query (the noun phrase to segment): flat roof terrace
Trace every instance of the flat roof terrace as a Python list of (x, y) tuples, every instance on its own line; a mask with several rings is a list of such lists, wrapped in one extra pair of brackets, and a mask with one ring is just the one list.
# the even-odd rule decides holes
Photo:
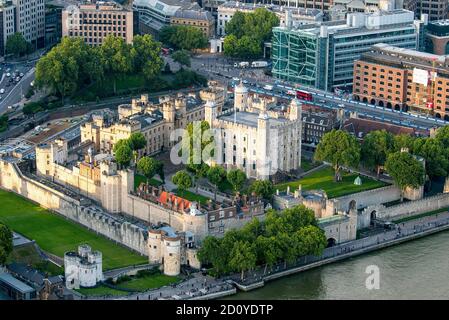
[[(217, 118), (222, 121), (223, 121), (236, 123), (245, 125), (251, 127), (257, 127), (259, 114), (255, 113), (252, 113), (244, 111), (238, 111), (240, 112), (235, 112), (223, 115)], [(269, 118), (270, 123), (277, 124), (283, 124), (287, 123), (288, 120), (284, 118)]]

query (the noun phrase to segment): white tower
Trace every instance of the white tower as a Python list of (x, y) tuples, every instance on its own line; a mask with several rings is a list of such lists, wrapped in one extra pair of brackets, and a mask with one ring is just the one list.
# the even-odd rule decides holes
[(205, 119), (210, 125), (212, 128), (213, 121), (216, 119), (217, 115), (217, 108), (215, 102), (211, 100), (208, 100), (205, 105)]
[(239, 111), (243, 111), (246, 109), (248, 97), (248, 90), (241, 81), (235, 88), (234, 93), (234, 108), (241, 110)]
[(267, 148), (269, 137), (269, 117), (264, 107), (261, 111), (258, 118), (257, 135), (257, 152), (256, 150), (257, 158), (256, 167), (257, 175), (258, 179), (264, 180), (269, 178), (270, 170), (271, 167), (268, 146)]

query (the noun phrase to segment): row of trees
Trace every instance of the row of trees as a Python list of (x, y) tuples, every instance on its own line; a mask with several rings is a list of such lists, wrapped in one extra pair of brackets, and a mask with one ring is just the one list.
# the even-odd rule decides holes
[(178, 50), (186, 50), (190, 51), (196, 49), (200, 49), (208, 47), (208, 40), (201, 30), (192, 26), (165, 26), (160, 30), (159, 37), (162, 43), (166, 44), (167, 46), (172, 47)]
[(313, 211), (302, 205), (280, 211), (271, 210), (267, 213), (265, 221), (260, 221), (255, 218), (239, 230), (227, 231), (222, 239), (211, 236), (206, 237), (198, 253), (198, 257), (203, 264), (210, 265), (215, 276), (233, 272), (241, 272), (242, 281), (245, 271), (254, 269), (258, 265), (265, 266), (264, 273), (278, 262), (293, 263), (300, 257), (306, 255), (320, 256), (327, 243), (324, 231), (318, 227)]
[(0, 266), (4, 265), (6, 262), (10, 253), (12, 252), (13, 248), (13, 238), (12, 231), (5, 225), (0, 223)]
[(142, 36), (138, 35), (134, 37), (133, 44), (127, 44), (123, 38), (108, 35), (100, 46), (92, 47), (86, 44), (82, 38), (70, 38), (66, 37), (46, 55), (40, 59), (36, 66), (36, 86), (49, 89), (51, 94), (57, 95), (62, 98), (71, 95), (80, 89), (95, 82), (114, 81), (114, 94), (116, 90), (116, 81), (128, 74), (142, 74), (146, 80), (150, 81), (155, 79), (161, 72), (164, 63), (160, 56), (161, 44), (147, 34)]
[(234, 14), (231, 20), (225, 26), (226, 36), (224, 42), (224, 54), (231, 57), (242, 58), (257, 58), (262, 56), (264, 42), (269, 41), (272, 35), (272, 28), (279, 25), (279, 19), (276, 14), (264, 8), (258, 8), (252, 12), (246, 13), (239, 11)]
[[(384, 130), (369, 132), (360, 145), (355, 137), (344, 131), (334, 130), (324, 135), (315, 153), (315, 160), (330, 162), (333, 166), (335, 171), (335, 181), (341, 181), (341, 167), (358, 167), (359, 163), (365, 167), (376, 171), (378, 176), (382, 168), (386, 170), (402, 190), (408, 187), (415, 188), (424, 184), (425, 175), (431, 181), (439, 177), (446, 177), (449, 173), (449, 126), (439, 129), (435, 137), (414, 137), (404, 134), (394, 136)], [(425, 167), (416, 157), (422, 157), (425, 161)], [(400, 152), (405, 150), (409, 152)]]

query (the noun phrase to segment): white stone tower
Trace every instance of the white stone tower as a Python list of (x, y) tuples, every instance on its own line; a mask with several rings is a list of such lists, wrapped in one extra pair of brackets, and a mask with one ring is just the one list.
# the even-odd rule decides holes
[(217, 107), (214, 101), (210, 100), (208, 100), (205, 105), (205, 111), (204, 109), (205, 115), (205, 121), (207, 121), (210, 125), (212, 127), (213, 122), (216, 118), (217, 116)]
[(162, 235), (160, 230), (156, 230), (150, 229), (148, 233), (148, 235), (149, 263), (152, 264), (161, 263), (161, 239)]
[(163, 241), (165, 245), (164, 264), (164, 274), (170, 276), (175, 276), (180, 274), (181, 258), (181, 241), (179, 237), (165, 237)]
[(235, 87), (234, 94), (234, 108), (238, 109), (241, 111), (245, 111), (246, 107), (247, 107), (248, 93), (248, 89), (244, 86), (243, 82), (241, 82)]

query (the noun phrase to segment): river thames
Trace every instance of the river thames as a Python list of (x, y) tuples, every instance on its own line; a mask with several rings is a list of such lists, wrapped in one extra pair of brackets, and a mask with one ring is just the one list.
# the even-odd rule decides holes
[[(236, 295), (228, 297), (228, 299), (449, 299), (449, 231), (446, 231), (392, 247), (338, 262), (266, 283), (265, 287), (245, 293), (240, 292)], [(367, 289), (365, 283), (369, 274), (365, 273), (366, 268), (371, 265), (379, 266), (380, 278), (380, 289)]]

